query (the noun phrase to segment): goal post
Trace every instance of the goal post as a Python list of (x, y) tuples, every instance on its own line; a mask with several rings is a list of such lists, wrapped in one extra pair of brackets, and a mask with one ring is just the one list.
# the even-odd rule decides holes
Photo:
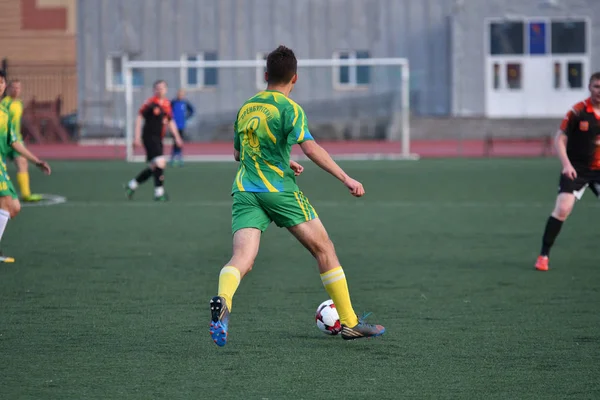
[[(380, 140), (390, 142), (399, 143), (398, 151), (383, 154), (376, 151), (369, 156), (368, 152), (357, 158), (376, 159), (387, 158), (417, 160), (419, 156), (411, 152), (410, 119), (410, 94), (409, 90), (410, 78), (409, 61), (404, 58), (355, 58), (307, 59), (298, 59), (298, 66), (301, 74), (303, 69), (310, 68), (330, 68), (333, 74), (341, 67), (383, 67), (392, 68), (399, 79), (390, 80), (387, 90), (394, 95), (386, 97), (386, 108), (389, 108), (386, 123), (385, 132)], [(157, 76), (169, 70), (179, 71), (179, 80), (175, 83), (184, 85), (183, 72), (192, 69), (204, 70), (211, 69), (221, 71), (233, 69), (254, 69), (258, 77), (259, 69), (267, 67), (264, 58), (248, 60), (200, 60), (190, 61), (183, 57), (182, 59), (169, 61), (132, 60), (126, 59), (123, 63), (123, 86), (125, 97), (125, 129), (126, 157), (127, 161), (141, 161), (144, 157), (135, 154), (133, 144), (136, 113), (140, 101), (139, 88), (134, 87), (134, 71), (140, 71), (155, 70)], [(214, 155), (204, 156), (188, 155), (186, 151), (186, 161), (220, 159)], [(328, 101), (331, 103), (344, 101), (338, 96)], [(249, 98), (260, 89), (245, 93), (245, 98)], [(168, 82), (172, 91), (178, 87), (174, 82)], [(306, 110), (305, 99), (299, 99), (298, 101)], [(229, 120), (232, 126), (235, 116), (233, 112)], [(195, 104), (197, 110), (203, 110), (202, 104)], [(311, 113), (307, 111), (309, 126), (311, 123)], [(144, 88), (144, 96), (149, 97), (149, 90)], [(386, 83), (380, 83), (380, 87), (386, 88)], [(373, 101), (372, 107), (377, 107)], [(368, 89), (361, 91), (368, 93)], [(299, 86), (307, 83), (301, 82)], [(215, 92), (221, 89), (215, 88)], [(376, 75), (375, 71), (370, 74)], [(203, 119), (201, 114), (198, 118)], [(149, 86), (147, 81), (145, 87)], [(315, 132), (319, 138), (319, 133)]]

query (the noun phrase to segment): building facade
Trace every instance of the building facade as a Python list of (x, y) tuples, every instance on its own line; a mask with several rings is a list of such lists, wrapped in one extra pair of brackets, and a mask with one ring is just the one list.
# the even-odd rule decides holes
[[(480, 116), (501, 117), (556, 116), (566, 103), (585, 94), (585, 78), (600, 61), (598, 49), (600, 30), (592, 30), (600, 16), (600, 2), (594, 0), (268, 0), (79, 0), (78, 31), (79, 110), (81, 120), (120, 125), (125, 119), (122, 64), (126, 60), (236, 60), (261, 58), (280, 43), (292, 47), (299, 58), (357, 58), (402, 57), (409, 59), (411, 72), (410, 91), (411, 113), (418, 116)], [(309, 68), (302, 70), (294, 97), (307, 108), (313, 121), (334, 115), (341, 119), (362, 112), (373, 115), (395, 101), (399, 92), (399, 71), (389, 67), (357, 68)], [(241, 102), (263, 86), (261, 69), (134, 69), (135, 100), (137, 105), (150, 94), (152, 81), (165, 78), (174, 94), (175, 88), (184, 87), (199, 110), (199, 119), (210, 125), (229, 121)], [(552, 99), (553, 107), (527, 108), (534, 97)], [(586, 41), (582, 50), (569, 45), (578, 41), (582, 31)]]
[(62, 110), (66, 113), (74, 111), (78, 105), (77, 101), (76, 36), (77, 0), (0, 0), (0, 56), (10, 78), (19, 78), (23, 83), (23, 95), (26, 103), (33, 98), (40, 101), (54, 100), (60, 95), (63, 103)]
[[(445, 0), (416, 1), (412, 0), (298, 0), (294, 1), (268, 0), (99, 0), (80, 2), (78, 51), (80, 84), (80, 109), (85, 101), (98, 101), (94, 107), (86, 107), (90, 116), (105, 110), (105, 121), (113, 114), (120, 121), (124, 114), (121, 64), (125, 58), (140, 60), (169, 60), (190, 59), (221, 60), (261, 58), (278, 45), (284, 44), (294, 49), (298, 58), (407, 57), (412, 60), (413, 88), (411, 95), (414, 112), (443, 115), (450, 111), (449, 30), (449, 2)], [(265, 85), (261, 80), (262, 71), (253, 69), (221, 70), (146, 70), (134, 71), (134, 83), (140, 87), (135, 96), (137, 104), (150, 93), (149, 87), (156, 78), (166, 79), (172, 89), (185, 87), (191, 100), (196, 104), (204, 121), (224, 113), (231, 122), (231, 111), (235, 112), (240, 103)], [(380, 95), (380, 102), (385, 103), (385, 98), (399, 92), (399, 68), (377, 68), (307, 69), (300, 71), (300, 82), (293, 96), (307, 107), (322, 111), (323, 117), (328, 113), (343, 116), (342, 105), (335, 105), (342, 99), (358, 99)], [(329, 113), (324, 112), (324, 107), (339, 107)], [(312, 121), (320, 116), (312, 114)], [(354, 109), (365, 109), (357, 105)]]

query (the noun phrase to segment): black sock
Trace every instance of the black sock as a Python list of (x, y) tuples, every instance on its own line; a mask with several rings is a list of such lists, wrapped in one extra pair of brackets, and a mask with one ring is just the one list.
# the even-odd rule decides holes
[(155, 187), (159, 187), (163, 186), (164, 178), (164, 169), (156, 167), (155, 168), (153, 172), (154, 177), (154, 181)]
[(143, 183), (151, 177), (153, 172), (152, 169), (148, 168), (146, 168), (138, 174), (138, 175), (135, 179), (138, 183), (139, 184)]
[(544, 233), (543, 238), (541, 253), (542, 256), (549, 256), (550, 250), (553, 245), (555, 240), (559, 233), (561, 229), (563, 222), (557, 219), (552, 216), (550, 216), (547, 222)]

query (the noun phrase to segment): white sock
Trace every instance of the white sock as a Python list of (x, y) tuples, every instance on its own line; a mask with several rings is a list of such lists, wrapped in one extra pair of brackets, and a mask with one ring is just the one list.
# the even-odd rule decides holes
[(133, 179), (128, 183), (128, 187), (132, 190), (136, 190), (138, 186), (138, 182), (134, 179)]
[(165, 191), (163, 186), (158, 186), (160, 187), (155, 187), (154, 191), (155, 197), (159, 197), (164, 195)]
[(0, 209), (0, 242), (8, 222), (10, 219), (10, 214), (6, 211), (2, 209)]

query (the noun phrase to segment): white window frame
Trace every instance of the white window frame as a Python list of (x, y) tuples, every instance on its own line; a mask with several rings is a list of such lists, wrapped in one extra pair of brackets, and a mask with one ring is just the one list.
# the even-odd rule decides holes
[[(116, 92), (122, 92), (126, 89), (124, 84), (125, 78), (123, 69), (123, 65), (129, 60), (129, 56), (126, 54), (113, 52), (108, 54), (105, 63), (105, 84), (106, 90)], [(121, 71), (123, 82), (122, 84), (116, 84), (113, 82), (114, 78), (113, 69), (113, 63), (116, 58), (120, 58), (121, 66)], [(135, 85), (134, 83), (133, 90), (140, 90), (144, 85)]]
[(205, 85), (205, 68), (196, 68), (197, 72), (197, 77), (198, 83), (194, 85), (190, 85), (188, 82), (188, 68), (194, 68), (192, 67), (186, 67), (184, 66), (190, 56), (196, 57), (196, 60), (201, 61), (205, 61), (205, 55), (206, 51), (195, 53), (186, 53), (182, 54), (180, 59), (182, 63), (182, 66), (180, 70), (180, 86), (185, 89), (189, 91), (210, 90), (215, 90), (218, 86), (218, 77), (216, 85)]
[(265, 81), (264, 76), (266, 69), (266, 59), (269, 53), (265, 52), (258, 52), (256, 55), (256, 60), (264, 60), (265, 64), (263, 68), (259, 67), (256, 68), (255, 73), (255, 81), (256, 89), (261, 91), (266, 89), (267, 84)]
[[(368, 83), (357, 83), (357, 66), (349, 66), (349, 83), (344, 83), (340, 82), (341, 75), (339, 70), (343, 67), (338, 66), (334, 66), (332, 69), (333, 86), (335, 90), (363, 90), (368, 88), (371, 82), (371, 76)], [(333, 53), (332, 59), (339, 60), (341, 56), (347, 54), (349, 60), (357, 60), (357, 52), (362, 50), (341, 50)], [(370, 54), (368, 58), (371, 58)]]

